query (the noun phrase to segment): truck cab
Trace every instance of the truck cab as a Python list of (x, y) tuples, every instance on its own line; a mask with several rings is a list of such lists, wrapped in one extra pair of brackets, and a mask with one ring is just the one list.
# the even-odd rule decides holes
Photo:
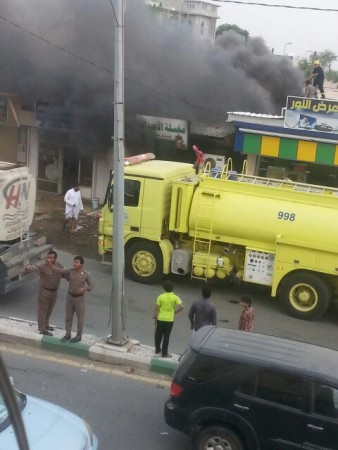
[[(144, 283), (152, 283), (159, 280), (163, 275), (170, 272), (169, 261), (173, 248), (173, 244), (169, 238), (169, 227), (172, 187), (177, 178), (190, 179), (196, 175), (192, 164), (152, 160), (133, 165), (126, 166), (124, 172), (124, 217), (125, 223), (124, 232), (126, 263), (126, 272), (136, 281), (140, 281)], [(113, 172), (108, 186), (104, 205), (99, 222), (99, 253), (104, 257), (106, 252), (112, 251), (114, 173)]]

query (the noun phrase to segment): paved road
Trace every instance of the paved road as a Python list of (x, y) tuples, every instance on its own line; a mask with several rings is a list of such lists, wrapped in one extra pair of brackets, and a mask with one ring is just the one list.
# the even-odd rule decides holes
[(69, 359), (63, 356), (54, 357), (50, 353), (13, 346), (4, 351), (4, 345), (0, 343), (0, 348), (7, 366), (9, 373), (13, 378), (15, 387), (26, 393), (57, 404), (71, 411), (85, 419), (98, 437), (100, 450), (137, 450), (141, 449), (178, 450), (188, 450), (190, 443), (190, 439), (181, 433), (171, 429), (165, 424), (163, 416), (163, 405), (169, 394), (169, 382), (130, 375), (112, 368), (103, 364), (89, 362), (78, 358)]
[[(255, 332), (274, 335), (313, 343), (338, 349), (337, 331), (338, 323), (338, 308), (334, 306), (319, 320), (315, 322), (309, 322), (296, 319), (287, 316), (277, 301), (270, 298), (267, 288), (255, 288), (251, 286), (245, 289), (237, 290), (218, 285), (213, 288), (212, 299), (217, 307), (219, 326), (233, 328), (237, 328), (238, 319), (240, 312), (239, 300), (242, 294), (248, 294), (252, 297), (256, 311)], [(152, 318), (154, 304), (156, 297), (162, 290), (160, 285), (147, 286), (126, 280), (125, 285), (125, 294), (127, 315), (125, 335), (140, 340), (143, 345), (153, 345), (154, 328)], [(99, 261), (87, 259), (85, 263), (86, 268), (91, 272), (95, 286), (93, 291), (86, 295), (86, 309), (85, 332), (103, 337), (111, 334), (110, 313), (110, 306), (112, 271), (111, 266), (103, 265)], [(190, 334), (190, 330), (187, 313), (192, 302), (200, 296), (200, 291), (203, 284), (186, 277), (173, 278), (176, 293), (183, 299), (185, 310), (177, 316), (170, 343), (170, 350), (177, 353), (184, 351)], [(18, 317), (29, 320), (36, 320), (36, 306), (37, 280), (33, 280), (17, 290), (0, 297), (0, 310), (2, 316)], [(62, 280), (58, 300), (52, 318), (53, 325), (64, 327), (64, 307), (67, 288), (67, 282)], [(68, 253), (59, 251), (59, 260), (68, 267), (72, 266), (73, 256)]]

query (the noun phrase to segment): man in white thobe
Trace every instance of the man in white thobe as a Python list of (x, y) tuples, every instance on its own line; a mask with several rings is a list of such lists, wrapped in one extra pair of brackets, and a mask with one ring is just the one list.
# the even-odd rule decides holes
[(69, 221), (71, 223), (70, 232), (73, 234), (77, 233), (77, 224), (79, 213), (83, 210), (83, 206), (82, 202), (81, 195), (79, 188), (79, 184), (76, 184), (75, 186), (67, 191), (64, 197), (65, 205), (66, 203), (65, 210), (65, 221), (63, 227), (64, 231), (66, 226)]

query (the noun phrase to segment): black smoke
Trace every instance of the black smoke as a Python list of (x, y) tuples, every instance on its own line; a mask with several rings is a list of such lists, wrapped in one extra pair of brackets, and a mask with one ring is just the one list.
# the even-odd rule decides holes
[[(285, 105), (287, 95), (301, 95), (302, 76), (286, 57), (273, 56), (261, 38), (252, 38), (246, 43), (232, 31), (221, 36), (214, 43), (194, 35), (190, 28), (173, 19), (168, 20), (151, 11), (141, 0), (128, 0), (125, 15), (125, 107), (127, 124), (132, 124), (135, 114), (158, 115), (189, 120), (200, 120), (219, 123), (226, 120), (227, 111), (244, 111), (275, 114)], [(13, 0), (0, 0), (0, 36), (2, 44), (0, 51), (1, 68), (0, 91), (18, 94), (27, 108), (34, 109), (35, 99), (63, 104), (74, 118), (77, 126), (81, 131), (79, 137), (81, 145), (109, 148), (113, 132), (113, 90), (114, 32), (115, 18), (110, 0)], [(127, 126), (126, 137), (135, 132), (135, 128)]]

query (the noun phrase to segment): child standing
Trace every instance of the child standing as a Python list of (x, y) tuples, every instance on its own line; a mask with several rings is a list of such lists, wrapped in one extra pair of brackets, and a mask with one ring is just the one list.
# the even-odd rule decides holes
[(240, 303), (242, 308), (242, 312), (239, 321), (238, 329), (244, 331), (253, 332), (253, 325), (255, 316), (255, 312), (254, 309), (251, 304), (251, 299), (248, 297), (244, 296), (243, 298), (242, 296)]

